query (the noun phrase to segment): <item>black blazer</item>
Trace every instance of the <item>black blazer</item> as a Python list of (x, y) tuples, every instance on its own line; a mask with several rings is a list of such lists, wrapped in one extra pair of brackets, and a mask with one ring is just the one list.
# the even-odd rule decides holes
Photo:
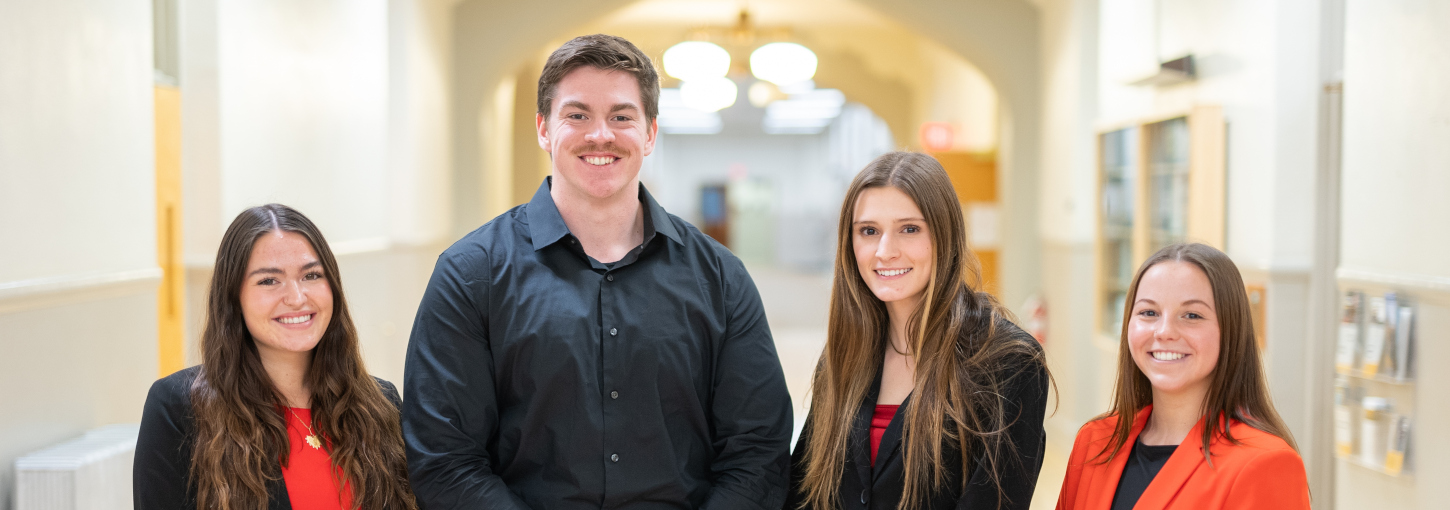
[[(177, 372), (154, 383), (148, 394), (143, 413), (133, 466), (133, 505), (135, 509), (156, 510), (193, 510), (197, 508), (195, 486), (189, 475), (195, 431), (191, 400), (191, 389), (201, 366), (195, 366)], [(268, 483), (269, 510), (292, 510), (285, 483), (280, 477)], [(396, 407), (400, 407), (401, 400), (394, 384), (374, 377), (386, 396)]]
[[(1000, 470), (1001, 482), (1006, 498), (999, 500), (999, 493), (987, 467), (974, 461), (974, 468), (965, 490), (961, 490), (962, 472), (958, 462), (948, 462), (938, 468), (947, 470), (947, 487), (931, 494), (925, 509), (1025, 509), (1029, 508), (1045, 450), (1045, 432), (1043, 425), (1047, 396), (1047, 371), (1041, 364), (1028, 365), (1025, 360), (1014, 369), (1035, 371), (1030, 377), (1017, 377), (1007, 388), (1004, 396), (1009, 425), (1006, 433), (1016, 450), (1016, 455), (1006, 459)], [(878, 372), (875, 383), (860, 404), (848, 440), (848, 452), (839, 487), (840, 510), (895, 510), (904, 492), (905, 478), (901, 437), (903, 414), (910, 403), (910, 396), (901, 406), (884, 432), (874, 466), (870, 457), (870, 426), (882, 379)], [(805, 499), (802, 487), (805, 445), (809, 443), (813, 417), (809, 414), (792, 456), (791, 487), (784, 510), (797, 510)], [(1028, 341), (1040, 351), (1037, 342), (1010, 322), (1004, 321), (1013, 341)], [(943, 459), (958, 459), (961, 450), (949, 441), (943, 444)]]

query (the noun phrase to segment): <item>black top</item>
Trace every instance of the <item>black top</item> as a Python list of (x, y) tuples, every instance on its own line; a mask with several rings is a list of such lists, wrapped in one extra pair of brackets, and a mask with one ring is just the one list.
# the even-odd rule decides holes
[(1111, 510), (1131, 510), (1149, 485), (1177, 448), (1177, 445), (1152, 446), (1143, 444), (1140, 437), (1132, 447), (1112, 503)]
[[(1029, 509), (1045, 452), (1045, 431), (1043, 426), (1048, 392), (1048, 374), (1042, 364), (1023, 359), (1008, 364), (1009, 368), (999, 378), (1017, 374), (1005, 387), (1002, 395), (1008, 424), (1006, 433), (1014, 452), (1000, 455), (1001, 463), (997, 467), (1003, 491), (1000, 493), (982, 456), (978, 455), (972, 461), (972, 472), (963, 491), (961, 483), (964, 477), (959, 462), (945, 462), (940, 468), (946, 470), (946, 487), (929, 495), (923, 509)], [(905, 489), (904, 454), (901, 443), (903, 417), (911, 403), (910, 396), (901, 406), (884, 432), (874, 465), (870, 458), (870, 423), (879, 393), (880, 374), (860, 405), (848, 441), (848, 452), (839, 487), (838, 495), (842, 510), (896, 510)], [(804, 450), (809, 441), (813, 418), (809, 415), (792, 457), (791, 490), (783, 510), (797, 510), (803, 500)], [(1005, 328), (1005, 341), (1028, 342), (1040, 352), (1040, 346), (1032, 337), (1010, 322), (1002, 320), (997, 328)], [(953, 441), (944, 441), (942, 459), (960, 459), (960, 450)]]
[(547, 179), (529, 203), (513, 208), (461, 239), (440, 256), (415, 320), (406, 360), (403, 426), (413, 489), (423, 508), (556, 509), (579, 508), (780, 508), (786, 488), (792, 418), (791, 402), (757, 290), (738, 258), (680, 218), (667, 214), (641, 186), (638, 194), (644, 208), (644, 242), (610, 267), (587, 256), (567, 228), (550, 195)]
[[(145, 403), (133, 464), (133, 507), (137, 509), (180, 510), (193, 510), (197, 508), (195, 486), (191, 481), (189, 474), (195, 437), (194, 415), (191, 402), (191, 389), (201, 366), (195, 366), (177, 372), (153, 383)], [(268, 483), (269, 510), (291, 510), (285, 481), (281, 478), (280, 463), (273, 474), (277, 477)], [(392, 384), (384, 380), (375, 378), (386, 396), (395, 406), (400, 405), (398, 392)]]

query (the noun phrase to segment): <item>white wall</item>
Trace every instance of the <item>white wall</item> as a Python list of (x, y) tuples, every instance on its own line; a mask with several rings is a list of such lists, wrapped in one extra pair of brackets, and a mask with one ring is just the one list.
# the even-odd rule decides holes
[(139, 421), (142, 400), (157, 371), (155, 204), (151, 16), (150, 1), (59, 0), (44, 2), (0, 0), (0, 145), (0, 305), (0, 487), (0, 509), (9, 509), (13, 499), (13, 461), (19, 456), (74, 437), (97, 425)]
[(1345, 67), (1345, 117), (1343, 169), (1342, 255), (1345, 268), (1450, 281), (1450, 239), (1442, 225), (1450, 218), (1450, 146), (1444, 142), (1450, 138), (1450, 62), (1450, 38), (1440, 28), (1450, 21), (1450, 5), (1437, 0), (1348, 1)]
[(0, 97), (0, 188), (0, 260), (0, 284), (28, 280), (126, 271), (155, 267), (155, 240), (150, 3), (146, 2), (111, 2), (95, 0), (62, 0), (51, 2), (5, 1), (0, 21)]
[(320, 227), (339, 259), (369, 366), (376, 374), (399, 382), (407, 334), (434, 256), (451, 240), (450, 109), (452, 0), (372, 0), (361, 2), (223, 2), (194, 0), (182, 11), (183, 171), (187, 262), (187, 363), (199, 363), (197, 345), (216, 248), (226, 227), (240, 210), (273, 201), (302, 211)]
[[(1417, 377), (1411, 402), (1397, 401), (1398, 410), (1415, 416), (1412, 446), (1413, 478), (1394, 478), (1340, 462), (1335, 498), (1340, 508), (1358, 508), (1382, 505), (1410, 509), (1444, 508), (1443, 480), (1450, 479), (1450, 441), (1443, 432), (1450, 414), (1442, 389), (1450, 384), (1450, 374), (1438, 368), (1450, 361), (1450, 351), (1443, 340), (1450, 329), (1450, 243), (1443, 226), (1450, 221), (1450, 202), (1444, 198), (1450, 187), (1450, 152), (1444, 142), (1450, 134), (1450, 51), (1450, 38), (1441, 28), (1450, 22), (1450, 5), (1434, 0), (1346, 1), (1345, 53), (1340, 285), (1376, 294), (1394, 290), (1416, 302), (1418, 314)], [(1376, 394), (1385, 394), (1385, 388), (1370, 388)]]
[(332, 244), (385, 239), (389, 231), (386, 190), (388, 157), (388, 6), (384, 0), (306, 3), (277, 0), (258, 2), (221, 2), (218, 10), (218, 38), (220, 86), (222, 217), (227, 223), (244, 208), (271, 202), (284, 203), (301, 211), (320, 225)]
[(1095, 126), (1098, 121), (1097, 87), (1098, 65), (1098, 22), (1097, 1), (1053, 0), (1042, 4), (1043, 92), (1042, 177), (1039, 227), (1045, 242), (1081, 244), (1093, 243), (1095, 208), (1099, 207), (1099, 198), (1095, 195), (1097, 175)]
[[(1094, 214), (1100, 200), (1096, 195), (1096, 147), (1098, 48), (1098, 14), (1096, 1), (1055, 0), (1041, 3), (1043, 100), (1042, 167), (1039, 208), (1040, 216), (1039, 230), (1043, 237), (1043, 298), (1049, 310), (1047, 339), (1044, 344), (1057, 385), (1057, 408), (1047, 424), (1049, 448), (1065, 458), (1080, 425), (1106, 410), (1116, 361), (1116, 350), (1094, 342), (1092, 327), (1096, 309), (1081, 304), (1095, 302)], [(1056, 492), (1058, 487), (1041, 486), (1038, 491)]]
[(454, 0), (389, 0), (388, 56), (389, 60), (388, 154), (389, 176), (386, 181), (390, 220), (388, 234), (395, 243), (414, 245), (436, 243), (447, 240), (451, 233), (450, 165), (451, 135), (449, 101), (451, 97), (451, 11)]

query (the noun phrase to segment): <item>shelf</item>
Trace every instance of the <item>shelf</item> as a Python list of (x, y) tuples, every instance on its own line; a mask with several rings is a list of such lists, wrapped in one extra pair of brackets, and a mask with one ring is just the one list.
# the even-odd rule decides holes
[(1415, 382), (1414, 379), (1398, 379), (1380, 374), (1369, 376), (1357, 371), (1349, 371), (1336, 369), (1337, 374), (1361, 380), (1373, 381), (1385, 384), (1401, 386), (1413, 386)]
[(1413, 481), (1413, 474), (1407, 469), (1397, 474), (1388, 472), (1384, 467), (1369, 464), (1364, 462), (1356, 455), (1347, 456), (1336, 454), (1337, 458), (1350, 464), (1394, 478), (1401, 478)]

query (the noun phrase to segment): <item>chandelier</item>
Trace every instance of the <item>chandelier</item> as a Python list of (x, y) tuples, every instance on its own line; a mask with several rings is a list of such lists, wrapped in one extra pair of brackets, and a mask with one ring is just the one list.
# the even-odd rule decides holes
[[(680, 80), (680, 97), (687, 106), (703, 112), (713, 112), (734, 105), (739, 92), (736, 84), (728, 76), (731, 65), (731, 53), (719, 45), (706, 39), (724, 39), (736, 46), (752, 46), (755, 39), (763, 37), (750, 25), (748, 11), (741, 11), (737, 25), (725, 31), (724, 37), (703, 30), (696, 33), (693, 39), (673, 45), (663, 55), (664, 70), (667, 75)], [(811, 88), (810, 80), (814, 77), (818, 63), (815, 53), (801, 44), (781, 41), (764, 44), (754, 48), (749, 57), (750, 72), (758, 79), (772, 84), (780, 90)], [(751, 97), (762, 97), (753, 88)]]

